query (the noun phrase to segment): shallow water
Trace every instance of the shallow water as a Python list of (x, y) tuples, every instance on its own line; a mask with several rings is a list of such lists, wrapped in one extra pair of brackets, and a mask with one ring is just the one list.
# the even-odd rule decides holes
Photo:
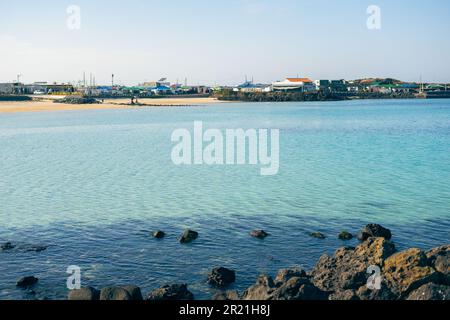
[[(213, 266), (226, 266), (238, 270), (236, 288), (241, 290), (252, 283), (260, 272), (273, 273), (280, 268), (297, 265), (310, 269), (324, 251), (330, 253), (344, 244), (336, 238), (341, 229), (356, 232), (367, 223), (380, 223), (393, 231), (395, 243), (400, 249), (413, 246), (427, 249), (450, 241), (450, 100), (379, 100), (346, 102), (231, 104), (184, 108), (154, 108), (130, 110), (103, 110), (72, 112), (0, 114), (0, 242), (10, 241), (24, 247), (28, 245), (49, 245), (48, 250), (38, 253), (18, 249), (0, 253), (0, 299), (66, 298), (66, 268), (70, 265), (81, 266), (83, 284), (97, 287), (130, 283), (139, 285), (146, 292), (168, 282), (187, 282), (197, 298), (206, 299), (214, 293), (205, 283), (206, 274)], [(171, 160), (171, 132), (178, 128), (192, 129), (196, 119), (211, 128), (280, 128), (280, 173), (270, 177), (260, 176), (259, 166), (174, 166)], [(15, 281), (22, 275), (34, 275), (41, 279), (34, 296), (15, 288)], [(200, 231), (200, 239), (189, 245), (179, 245), (175, 238), (187, 227)], [(261, 227), (272, 235), (263, 241), (250, 238), (248, 232)], [(169, 235), (163, 240), (150, 239), (149, 231), (162, 228)], [(319, 230), (329, 236), (326, 240), (312, 239), (307, 233)]]

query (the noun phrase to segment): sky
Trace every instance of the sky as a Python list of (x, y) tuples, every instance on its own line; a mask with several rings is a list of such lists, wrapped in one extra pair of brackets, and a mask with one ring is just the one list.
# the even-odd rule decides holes
[[(20, 73), (22, 82), (46, 81), (73, 82), (81, 80), (84, 72), (95, 74), (97, 84), (110, 84), (113, 73), (118, 84), (137, 84), (166, 77), (171, 81), (192, 84), (240, 84), (247, 77), (261, 83), (269, 83), (289, 77), (309, 77), (313, 79), (355, 79), (369, 77), (390, 77), (407, 81), (450, 82), (450, 0), (418, 0), (233, 0), (173, 0), (169, 1), (141, 0), (70, 0), (12, 1), (0, 0), (0, 82), (14, 81)], [(367, 27), (368, 14), (367, 9), (371, 4), (380, 7), (380, 29), (372, 30)], [(68, 28), (68, 21), (73, 22), (73, 14), (66, 11), (73, 4), (80, 9), (80, 29)]]

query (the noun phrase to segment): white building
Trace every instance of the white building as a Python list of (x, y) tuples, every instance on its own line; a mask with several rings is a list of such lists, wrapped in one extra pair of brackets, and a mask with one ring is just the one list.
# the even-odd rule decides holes
[(272, 87), (274, 91), (293, 91), (308, 92), (312, 92), (317, 91), (317, 88), (315, 84), (311, 79), (307, 78), (288, 78), (283, 81), (279, 81), (272, 83)]

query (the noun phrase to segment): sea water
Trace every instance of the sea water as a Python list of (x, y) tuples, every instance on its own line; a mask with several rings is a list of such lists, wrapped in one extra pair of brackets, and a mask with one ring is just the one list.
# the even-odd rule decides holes
[[(144, 293), (168, 283), (187, 283), (197, 299), (209, 299), (216, 291), (206, 284), (207, 272), (217, 265), (237, 270), (237, 281), (230, 289), (242, 290), (252, 284), (260, 273), (274, 274), (278, 269), (293, 266), (311, 269), (322, 254), (332, 253), (342, 245), (357, 245), (357, 240), (345, 242), (336, 239), (342, 229), (355, 233), (366, 223), (379, 223), (392, 230), (394, 242), (400, 250), (410, 247), (427, 249), (450, 242), (450, 100), (374, 100), (366, 101), (304, 103), (230, 103), (193, 107), (170, 107), (117, 110), (69, 111), (0, 114), (0, 243), (11, 242), (18, 246), (15, 250), (0, 252), (0, 299), (66, 299), (67, 266), (77, 265), (81, 268), (82, 285), (100, 288), (107, 285), (138, 284)], [(175, 129), (193, 127), (195, 121), (202, 121), (206, 129), (280, 129), (280, 165), (278, 175), (261, 177), (258, 166), (245, 165), (213, 166), (204, 165), (176, 166), (171, 159), (171, 136)], [(33, 274), (40, 279), (34, 293), (17, 289), (15, 283), (19, 277)], [(201, 236), (192, 244), (180, 245), (176, 238), (186, 228), (197, 230)], [(262, 228), (272, 235), (264, 240), (250, 238), (249, 231)], [(160, 229), (168, 233), (164, 240), (154, 240), (149, 232)], [(34, 245), (48, 246), (47, 251), (35, 252), (22, 249)], [(324, 240), (310, 238), (310, 232), (322, 232), (328, 237)]]

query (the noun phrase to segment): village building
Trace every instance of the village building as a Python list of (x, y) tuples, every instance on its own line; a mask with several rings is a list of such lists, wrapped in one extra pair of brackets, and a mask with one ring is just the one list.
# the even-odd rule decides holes
[(283, 81), (279, 81), (272, 83), (272, 87), (273, 91), (290, 91), (309, 92), (313, 92), (317, 91), (317, 88), (315, 84), (311, 79), (307, 78), (287, 78)]
[(272, 89), (271, 85), (267, 84), (263, 84), (257, 83), (259, 84), (255, 84), (252, 82), (248, 81), (244, 83), (234, 88), (233, 87), (233, 91), (238, 92), (268, 92), (272, 91)]

